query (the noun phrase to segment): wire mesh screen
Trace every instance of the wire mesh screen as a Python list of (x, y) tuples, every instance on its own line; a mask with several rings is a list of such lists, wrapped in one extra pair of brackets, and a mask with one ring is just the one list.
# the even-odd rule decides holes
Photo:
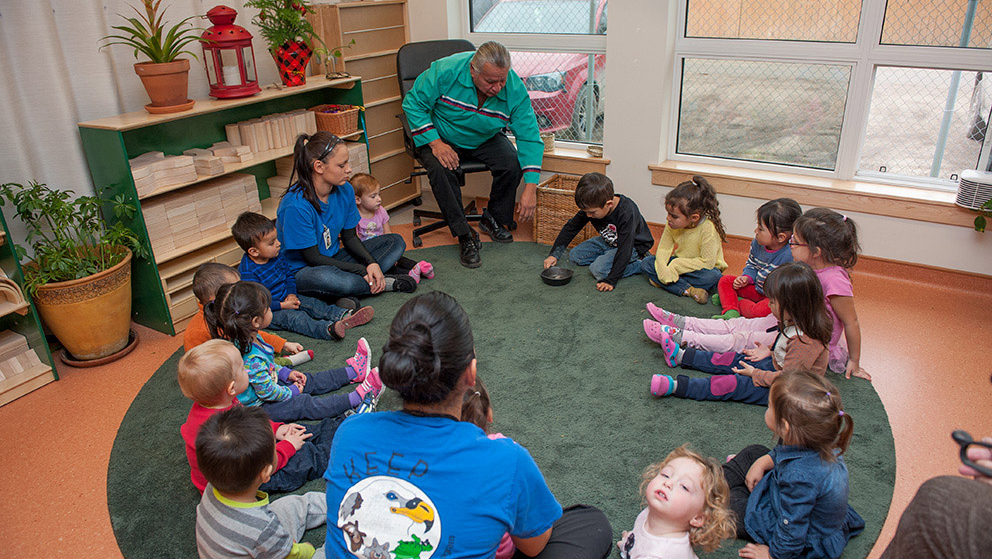
[(471, 0), (470, 9), (473, 32), (486, 33), (574, 34), (606, 34), (606, 0), (505, 0), (501, 1), (485, 0)]
[(951, 174), (958, 174), (963, 170), (976, 168), (987, 129), (992, 99), (988, 82), (989, 75), (975, 72), (887, 67), (879, 67), (876, 73), (859, 169), (861, 173), (887, 172), (905, 176), (949, 179)]
[(973, 48), (989, 49), (992, 45), (992, 3), (975, 0), (888, 0), (884, 17), (881, 43), (886, 44), (956, 47), (963, 46)]
[(831, 170), (835, 168), (851, 68), (846, 66), (686, 58), (683, 63), (677, 153), (775, 163)]
[(511, 51), (513, 69), (521, 77), (528, 91), (541, 132), (554, 132), (557, 140), (575, 141), (602, 145), (604, 120), (606, 56), (600, 55), (572, 53), (521, 52)]
[(685, 34), (689, 37), (753, 39), (835, 42), (852, 43), (856, 42), (862, 2), (856, 0), (688, 0)]

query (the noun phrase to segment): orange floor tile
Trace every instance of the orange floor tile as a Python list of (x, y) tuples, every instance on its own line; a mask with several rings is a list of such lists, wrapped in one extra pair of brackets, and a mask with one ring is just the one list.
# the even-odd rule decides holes
[[(892, 424), (897, 454), (897, 481), (889, 518), (870, 558), (878, 557), (900, 514), (922, 481), (932, 476), (956, 472), (957, 453), (948, 433), (961, 427), (976, 435), (992, 434), (992, 416), (988, 412), (992, 388), (987, 350), (992, 343), (989, 312), (992, 307), (992, 280), (863, 260), (854, 275), (856, 302), (863, 333), (863, 366), (870, 371)], [(76, 369), (59, 364), (60, 380), (0, 408), (0, 444), (4, 450), (0, 526), (4, 556), (24, 558), (70, 556), (79, 559), (112, 559), (121, 557), (109, 520), (106, 496), (106, 471), (116, 431), (130, 403), (147, 379), (181, 344), (181, 340), (137, 326), (142, 341), (135, 351), (116, 363), (98, 368)], [(745, 240), (732, 240), (727, 255), (732, 270), (740, 270), (747, 246)], [(452, 237), (444, 230), (423, 237), (425, 246), (452, 243)], [(408, 224), (393, 227), (410, 241)], [(525, 225), (516, 234), (517, 240), (530, 240)]]

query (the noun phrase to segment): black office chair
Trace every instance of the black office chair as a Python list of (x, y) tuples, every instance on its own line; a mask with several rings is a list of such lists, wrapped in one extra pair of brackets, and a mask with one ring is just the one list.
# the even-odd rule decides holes
[[(409, 43), (402, 46), (397, 53), (397, 75), (402, 98), (412, 89), (416, 78), (436, 60), (456, 53), (476, 50), (470, 41), (460, 39), (453, 40), (440, 40)], [(448, 222), (440, 212), (414, 209), (412, 240), (415, 247), (422, 246), (421, 235), (449, 226)], [(485, 164), (473, 158), (461, 158), (459, 166), (455, 171), (459, 186), (465, 186), (465, 174), (490, 171)], [(416, 148), (412, 138), (411, 130), (404, 113), (396, 116), (401, 120), (404, 131), (404, 144), (406, 152), (417, 161)], [(466, 220), (478, 222), (482, 217), (472, 200), (464, 209)], [(410, 183), (414, 177), (425, 175), (425, 170), (417, 168), (405, 182)], [(421, 227), (422, 218), (438, 220)]]

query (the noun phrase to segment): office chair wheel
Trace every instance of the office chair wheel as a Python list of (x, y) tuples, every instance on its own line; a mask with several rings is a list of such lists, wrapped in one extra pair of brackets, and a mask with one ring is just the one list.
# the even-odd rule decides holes
[(420, 217), (415, 215), (412, 220), (414, 227), (417, 227), (421, 226), (422, 221)]
[(418, 197), (412, 200), (412, 204), (415, 206), (421, 206), (423, 202), (422, 197)]
[(413, 247), (417, 248), (421, 247), (423, 243), (421, 238), (418, 235), (417, 237), (413, 237), (412, 241)]

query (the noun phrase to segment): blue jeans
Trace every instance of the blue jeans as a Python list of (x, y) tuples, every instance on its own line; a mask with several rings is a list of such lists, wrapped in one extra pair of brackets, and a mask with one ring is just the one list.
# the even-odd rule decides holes
[[(695, 287), (710, 291), (715, 288), (722, 274), (720, 270), (713, 268), (697, 270), (680, 274), (679, 279), (669, 284), (662, 283), (656, 272), (656, 256), (647, 256), (641, 261), (642, 271), (653, 281), (669, 292), (681, 296), (691, 287)], [(669, 262), (676, 257), (672, 256)]]
[[(589, 266), (589, 271), (598, 282), (608, 278), (618, 249), (607, 244), (601, 236), (596, 236), (579, 244), (570, 251), (569, 258), (573, 263), (582, 266)], [(633, 248), (629, 257), (629, 261), (625, 268), (621, 277), (627, 277), (641, 273), (641, 258)]]
[(272, 421), (281, 422), (290, 422), (300, 420), (321, 420), (325, 418), (337, 416), (352, 408), (348, 394), (333, 394), (319, 398), (313, 396), (329, 393), (351, 383), (347, 367), (314, 373), (305, 373), (307, 378), (302, 393), (280, 402), (264, 402), (261, 407), (266, 411)]
[(335, 322), (344, 318), (348, 311), (335, 305), (326, 303), (319, 299), (303, 295), (297, 295), (301, 304), (299, 309), (284, 309), (273, 311), (270, 325), (271, 329), (289, 331), (313, 338), (328, 340), (333, 339), (328, 329)]
[(754, 385), (751, 378), (743, 375), (733, 374), (729, 375), (717, 375), (707, 378), (692, 378), (680, 374), (677, 379), (677, 387), (673, 395), (674, 397), (693, 399), (699, 401), (734, 401), (759, 405), (768, 405), (769, 388)]
[(290, 457), (286, 465), (273, 473), (269, 481), (259, 488), (264, 492), (288, 492), (299, 488), (308, 481), (319, 478), (323, 475), (327, 468), (331, 446), (336, 430), (344, 419), (339, 417), (324, 418), (318, 425), (305, 425), (306, 433), (312, 433), (312, 437), (303, 442), (303, 446)]
[[(371, 294), (370, 287), (362, 275), (342, 270), (336, 266), (325, 265), (321, 266), (307, 266), (296, 272), (297, 293), (328, 299), (346, 296)], [(366, 248), (384, 272), (394, 266), (405, 250), (405, 242), (399, 234), (386, 234), (362, 241)], [(333, 258), (346, 262), (358, 263), (346, 250), (341, 250)]]

